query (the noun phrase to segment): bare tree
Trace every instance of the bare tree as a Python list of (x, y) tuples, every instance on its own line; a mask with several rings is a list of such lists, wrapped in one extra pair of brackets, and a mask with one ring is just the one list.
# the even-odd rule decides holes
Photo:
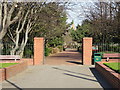
[(32, 31), (32, 27), (34, 26), (38, 16), (39, 16), (38, 14), (40, 10), (41, 7), (42, 9), (42, 5), (45, 5), (41, 3), (34, 5), (36, 3), (25, 3), (24, 2), (23, 7), (24, 8), (21, 14), (21, 16), (17, 22), (16, 23), (17, 26), (14, 31), (14, 32), (10, 29), (14, 29), (15, 28), (10, 27), (12, 28), (8, 29), (8, 33), (7, 34), (14, 44), (12, 49), (10, 53), (12, 54), (10, 55), (16, 55), (16, 54), (21, 56), (22, 58), (24, 50), (24, 49), (27, 43), (29, 37), (29, 33)]
[[(8, 3), (8, 1), (6, 0), (3, 1), (5, 2), (0, 2), (0, 41), (1, 43), (3, 39), (6, 34), (9, 27), (11, 25), (17, 21), (21, 15), (22, 9), (21, 5), (17, 10), (15, 15), (14, 13), (17, 5), (17, 3), (16, 2)], [(2, 48), (2, 44), (0, 44), (0, 50)]]
[(116, 2), (97, 2), (91, 7), (87, 9), (89, 9), (89, 13), (86, 14), (87, 18), (89, 19), (91, 23), (91, 28), (92, 26), (91, 31), (93, 32), (93, 36), (99, 38), (100, 40), (101, 41), (105, 43), (107, 43), (111, 42), (115, 35), (116, 36), (117, 36), (116, 32), (118, 32), (117, 26), (118, 27), (119, 27), (117, 23), (119, 22), (116, 20), (115, 21), (116, 15), (117, 11), (118, 13), (118, 7), (117, 9), (118, 5), (117, 7)]

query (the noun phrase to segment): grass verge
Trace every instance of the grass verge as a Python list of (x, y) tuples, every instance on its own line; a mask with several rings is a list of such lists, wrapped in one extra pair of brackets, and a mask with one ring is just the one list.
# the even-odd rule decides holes
[(116, 62), (117, 63), (102, 63), (105, 65), (116, 72), (120, 74), (120, 63)]
[(0, 63), (0, 69), (3, 68), (7, 67), (18, 64), (19, 63)]

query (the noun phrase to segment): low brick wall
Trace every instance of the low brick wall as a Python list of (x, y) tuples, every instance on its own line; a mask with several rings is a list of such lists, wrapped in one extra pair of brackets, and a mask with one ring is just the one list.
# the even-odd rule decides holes
[(1, 83), (4, 79), (5, 81), (5, 69), (0, 69), (0, 81)]
[(31, 58), (22, 58), (21, 61), (27, 61), (28, 63), (28, 65), (33, 65), (33, 59)]
[(12, 65), (12, 66), (1, 69), (0, 70), (0, 74), (3, 74), (1, 75), (0, 76), (0, 78), (2, 81), (6, 79), (6, 80), (10, 78), (23, 71), (27, 69), (28, 63), (27, 61), (24, 61), (18, 64), (14, 65)]
[(119, 74), (112, 70), (108, 67), (104, 65), (103, 66), (103, 62), (96, 62), (95, 64), (95, 68), (107, 81), (111, 84), (113, 88), (120, 88), (120, 74)]
[(23, 61), (23, 62), (9, 67), (6, 67), (5, 70), (6, 74), (5, 72), (6, 76), (6, 80), (7, 79), (14, 76), (19, 73), (25, 70), (26, 68), (27, 70), (28, 62), (27, 61)]

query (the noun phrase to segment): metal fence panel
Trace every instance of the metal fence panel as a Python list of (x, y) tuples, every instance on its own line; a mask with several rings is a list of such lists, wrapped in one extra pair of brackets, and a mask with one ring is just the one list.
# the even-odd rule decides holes
[[(34, 52), (33, 44), (28, 43), (25, 47), (24, 49), (23, 58), (32, 58), (33, 56), (33, 50)], [(10, 55), (11, 53), (10, 54), (11, 50), (15, 47), (15, 44), (11, 43), (3, 43), (3, 46), (1, 50), (1, 55)], [(20, 45), (21, 44), (17, 45), (20, 46)], [(16, 54), (15, 53), (15, 55), (16, 55)]]
[(98, 47), (98, 50), (95, 52), (108, 53), (120, 53), (120, 44), (116, 44), (110, 43), (112, 44), (104, 43), (97, 43), (99, 44), (94, 44), (92, 45)]

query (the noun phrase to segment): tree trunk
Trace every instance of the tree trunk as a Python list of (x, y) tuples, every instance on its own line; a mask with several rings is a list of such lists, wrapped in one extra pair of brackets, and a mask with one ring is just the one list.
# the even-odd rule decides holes
[(17, 34), (16, 37), (15, 47), (10, 51), (11, 55), (15, 55), (16, 53), (16, 51), (19, 47), (19, 45), (18, 45), (20, 33), (15, 33)]
[(2, 54), (3, 46), (2, 40), (0, 40), (0, 56)]
[[(11, 55), (15, 55), (16, 54), (16, 51), (19, 47), (18, 43), (19, 43), (19, 39), (20, 39), (20, 34), (22, 32), (25, 25), (25, 23), (27, 19), (28, 13), (29, 13), (29, 11), (26, 14), (24, 18), (23, 22), (21, 22), (21, 18), (19, 21), (17, 28), (16, 28), (16, 40), (15, 40), (15, 47), (11, 50)], [(20, 28), (20, 23), (22, 23), (22, 25), (21, 28)], [(19, 29), (20, 28), (20, 29)], [(18, 53), (17, 54), (18, 54)]]
[[(1, 31), (2, 27), (1, 23), (2, 25), (2, 3), (0, 3), (0, 33)], [(2, 43), (2, 39), (0, 39), (0, 56), (2, 54), (2, 50), (3, 44)], [(1, 38), (1, 34), (0, 36)]]
[[(22, 7), (20, 7), (19, 11), (18, 11), (17, 15), (12, 19), (12, 15), (15, 9), (15, 1), (14, 3), (10, 9), (8, 8), (8, 0), (4, 0), (5, 3), (3, 3), (2, 2), (0, 3), (0, 41), (2, 41), (3, 38), (4, 38), (5, 35), (6, 35), (8, 27), (19, 19), (20, 16), (21, 16), (21, 12), (22, 12)], [(4, 11), (2, 12), (2, 11)], [(3, 12), (5, 12), (3, 13)]]
[(1, 33), (2, 25), (2, 3), (0, 3), (0, 31)]
[(15, 45), (15, 49), (14, 47), (10, 52), (11, 55), (15, 55), (16, 54), (16, 50), (20, 47), (16, 46)]
[[(17, 54), (21, 56), (21, 59), (23, 57), (23, 53), (28, 40), (28, 35), (31, 29), (32, 22), (31, 24), (30, 19), (27, 24), (27, 26), (25, 34), (25, 38), (23, 38), (21, 45), (19, 49), (16, 53)], [(24, 41), (24, 39), (25, 39), (25, 40)]]
[[(24, 50), (27, 43), (26, 41), (25, 43), (23, 39), (23, 43), (22, 41), (21, 45), (19, 49), (16, 53), (18, 56), (19, 54), (22, 59), (24, 51)], [(25, 40), (28, 41), (28, 39)]]

